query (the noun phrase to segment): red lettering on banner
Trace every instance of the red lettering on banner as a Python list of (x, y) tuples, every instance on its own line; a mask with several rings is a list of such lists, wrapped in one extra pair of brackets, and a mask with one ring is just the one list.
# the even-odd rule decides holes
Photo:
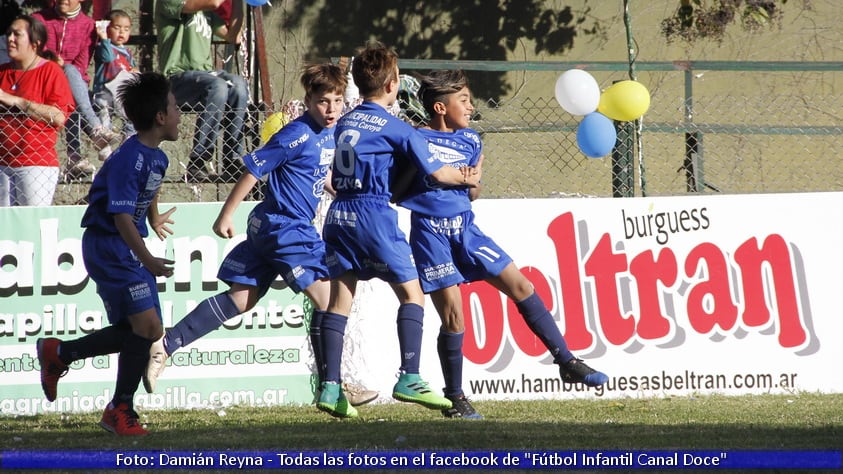
[[(465, 328), (463, 347), (464, 356), (473, 362), (479, 364), (485, 364), (491, 362), (499, 352), (504, 340), (503, 307), (501, 293), (483, 280), (471, 283), (460, 285), (462, 299)], [(478, 342), (478, 335), (483, 335), (482, 341)], [(482, 324), (482, 328), (477, 328), (476, 324)]]
[[(701, 243), (692, 249), (682, 261), (670, 247), (664, 247), (655, 254), (651, 249), (631, 256), (619, 245), (616, 249), (608, 233), (601, 235), (592, 249), (581, 256), (577, 228), (572, 213), (565, 213), (550, 221), (547, 233), (553, 242), (559, 279), (556, 283), (538, 268), (528, 267), (521, 270), (533, 284), (539, 296), (554, 311), (554, 302), (565, 323), (560, 326), (571, 351), (582, 351), (593, 347), (600, 336), (609, 344), (623, 346), (635, 341), (653, 344), (671, 338), (682, 319), (666, 314), (660, 301), (684, 296), (688, 324), (695, 333), (706, 335), (716, 332), (730, 333), (738, 327), (758, 331), (775, 325), (778, 331), (778, 344), (785, 348), (803, 347), (812, 337), (800, 311), (800, 297), (790, 244), (777, 234), (766, 236), (761, 247), (754, 236), (738, 246), (731, 263), (727, 252), (710, 242)], [(512, 300), (503, 305), (503, 295), (484, 281), (461, 286), (466, 324), (465, 357), (478, 365), (492, 362), (507, 344), (507, 336), (524, 353), (530, 356), (539, 356), (547, 352), (540, 340), (531, 333)], [(633, 308), (625, 313), (621, 305), (621, 282), (627, 282)], [(595, 318), (588, 318), (584, 304), (588, 290), (596, 303)], [(593, 280), (593, 285), (586, 287), (582, 275)], [(684, 270), (683, 280), (679, 280), (680, 262)], [(589, 321), (594, 321), (599, 327), (589, 329)], [(483, 343), (478, 345), (477, 338), (482, 334)]]
[(775, 306), (778, 316), (778, 332), (779, 342), (782, 347), (797, 347), (808, 341), (807, 327), (800, 315), (793, 268), (791, 264), (791, 254), (788, 244), (780, 235), (772, 234), (765, 239), (763, 247), (759, 248), (756, 238), (752, 238), (739, 247), (735, 253), (735, 260), (742, 270), (741, 281), (744, 291), (744, 309), (743, 320), (747, 326), (765, 326), (773, 322), (765, 293), (764, 263), (766, 262), (772, 279), (774, 291), (770, 292), (770, 296), (775, 298)]
[(729, 267), (722, 252), (712, 243), (702, 243), (690, 251), (685, 263), (685, 272), (688, 277), (692, 277), (696, 274), (702, 274), (707, 278), (695, 284), (688, 293), (686, 305), (689, 323), (695, 331), (701, 334), (708, 334), (717, 326), (727, 331), (733, 328), (737, 320), (738, 309), (732, 300), (730, 288)]
[(552, 221), (548, 228), (547, 233), (554, 243), (557, 255), (557, 267), (559, 272), (562, 304), (562, 314), (565, 321), (565, 328), (564, 335), (570, 351), (577, 351), (589, 348), (594, 344), (594, 335), (587, 327), (583, 299), (583, 285), (580, 272), (580, 261), (577, 251), (577, 236), (574, 226), (574, 221), (572, 213), (565, 213)]
[(612, 244), (609, 234), (604, 234), (595, 247), (585, 263), (585, 270), (587, 275), (593, 277), (596, 296), (598, 321), (605, 337), (608, 342), (617, 346), (624, 344), (634, 336), (635, 328), (635, 321), (632, 315), (621, 314), (619, 291), (617, 283), (617, 275), (621, 274), (627, 270), (626, 254), (617, 254), (612, 251)]
[(648, 250), (633, 258), (630, 264), (630, 272), (634, 277), (637, 284), (639, 297), (640, 317), (636, 330), (637, 334), (642, 338), (648, 340), (656, 340), (665, 338), (672, 334), (671, 319), (664, 315), (659, 300), (660, 282), (664, 288), (671, 288), (676, 282), (678, 267), (674, 252), (668, 248), (663, 248), (659, 253), (658, 259), (654, 259), (652, 250)]

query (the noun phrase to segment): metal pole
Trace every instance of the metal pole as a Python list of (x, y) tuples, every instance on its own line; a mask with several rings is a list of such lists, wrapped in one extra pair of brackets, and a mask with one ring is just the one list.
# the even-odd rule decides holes
[[(629, 78), (634, 81), (638, 79), (637, 78), (635, 67), (635, 63), (637, 56), (637, 46), (633, 37), (631, 24), (632, 20), (629, 8), (631, 0), (624, 0), (624, 20), (626, 31), (627, 39), (629, 70)], [(638, 156), (639, 182), (639, 186), (642, 196), (646, 196), (646, 186), (642, 136), (642, 119), (640, 118), (634, 121), (634, 134)]]

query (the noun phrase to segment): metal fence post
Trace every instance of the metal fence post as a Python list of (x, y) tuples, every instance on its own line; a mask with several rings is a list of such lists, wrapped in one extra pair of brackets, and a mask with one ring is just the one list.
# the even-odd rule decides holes
[(634, 197), (634, 192), (633, 143), (632, 137), (633, 133), (633, 122), (619, 122), (615, 121), (615, 127), (617, 131), (617, 140), (614, 148), (612, 152), (612, 197)]
[[(698, 131), (686, 131), (685, 136), (685, 149), (683, 167), (685, 174), (687, 191), (697, 193), (702, 191), (704, 181), (702, 155), (702, 132)], [(693, 123), (693, 70), (690, 65), (684, 70), (685, 88), (684, 113), (684, 121), (687, 127)]]
[(686, 175), (686, 188), (688, 192), (702, 192), (704, 187), (703, 158), (703, 144), (702, 146), (703, 135), (701, 131), (685, 132), (685, 157), (683, 165)]

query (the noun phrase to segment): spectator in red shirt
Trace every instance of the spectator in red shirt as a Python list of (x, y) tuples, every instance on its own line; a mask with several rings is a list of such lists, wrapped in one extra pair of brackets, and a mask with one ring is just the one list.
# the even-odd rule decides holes
[(68, 81), (59, 65), (42, 57), (47, 36), (46, 28), (41, 22), (30, 16), (18, 16), (12, 23), (7, 32), (8, 38), (7, 43), (10, 62), (0, 65), (0, 206), (20, 205), (25, 206), (51, 206), (59, 174), (59, 163), (55, 148), (58, 131), (75, 108)]

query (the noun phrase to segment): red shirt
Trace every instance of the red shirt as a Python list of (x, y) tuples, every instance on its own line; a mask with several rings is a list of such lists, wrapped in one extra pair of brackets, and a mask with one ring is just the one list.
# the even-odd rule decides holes
[(44, 49), (52, 51), (59, 55), (67, 64), (71, 64), (77, 68), (86, 82), (91, 81), (87, 73), (94, 48), (98, 39), (95, 28), (94, 20), (81, 12), (71, 19), (60, 16), (53, 8), (45, 8), (31, 15), (44, 23), (47, 29), (47, 38)]
[(225, 0), (214, 12), (227, 24), (229, 23), (232, 13), (233, 4), (232, 6), (232, 0)]
[[(32, 166), (59, 166), (56, 145), (59, 131), (64, 123), (51, 125), (45, 121), (33, 119), (22, 111), (14, 108), (0, 114), (0, 165), (13, 167)], [(27, 71), (12, 69), (12, 63), (0, 64), (0, 89), (38, 104), (45, 104), (58, 107), (67, 118), (74, 109), (75, 105), (68, 81), (61, 67), (54, 62), (44, 60), (41, 65)]]

